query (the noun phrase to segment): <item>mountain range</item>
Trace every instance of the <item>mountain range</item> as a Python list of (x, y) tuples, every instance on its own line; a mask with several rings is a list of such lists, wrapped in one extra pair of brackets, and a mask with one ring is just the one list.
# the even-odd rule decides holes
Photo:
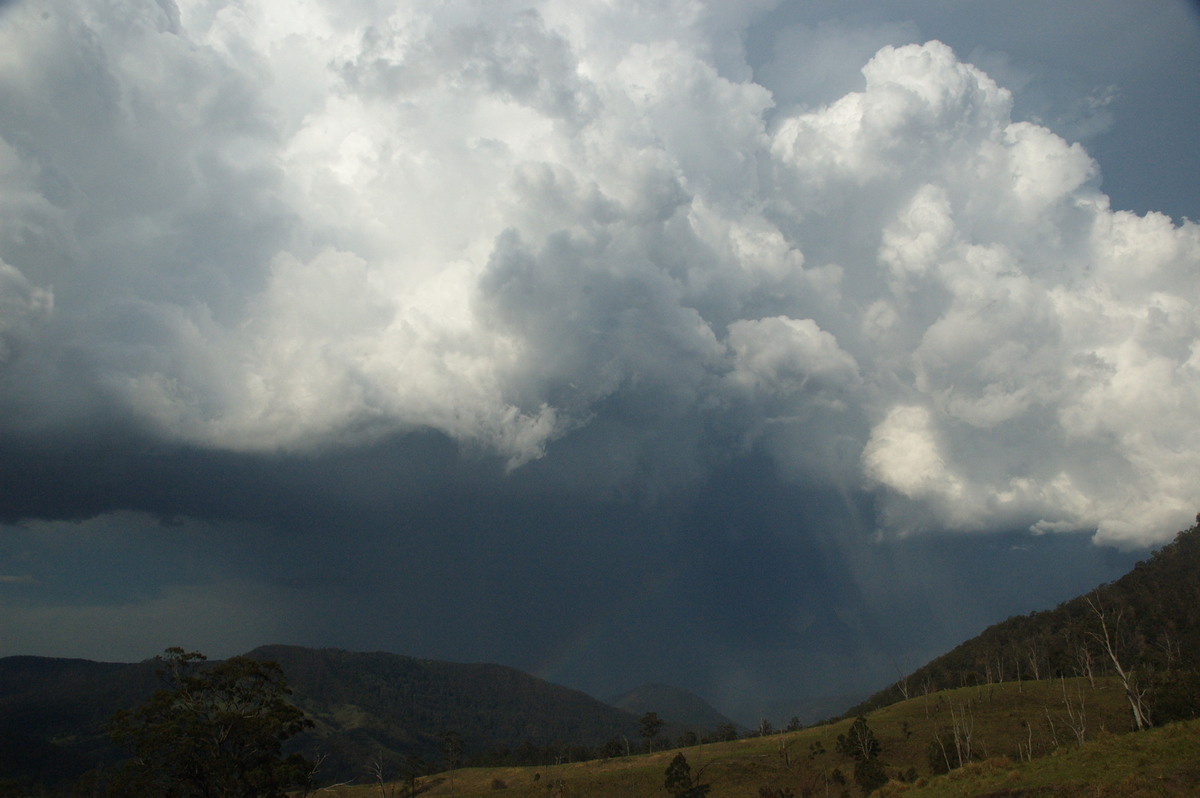
[[(731, 722), (699, 697), (665, 684), (644, 685), (606, 702), (500, 665), (450, 663), (396, 655), (274, 645), (255, 649), (244, 656), (280, 663), (293, 692), (292, 700), (314, 720), (314, 727), (291, 741), (294, 748), (322, 761), (321, 781), (360, 779), (373, 766), (389, 777), (443, 766), (444, 735), (451, 732), (461, 740), (465, 761), (493, 765), (543, 765), (641, 750), (640, 715), (653, 711), (668, 723), (662, 734), (671, 742), (688, 732), (703, 735)], [(843, 718), (866, 714), (913, 697), (975, 686), (1071, 679), (1120, 684), (1136, 719), (1138, 701), (1156, 724), (1200, 715), (1200, 521), (1121, 578), (1050, 610), (1014, 617), (994, 625), (848, 710)], [(119, 709), (138, 705), (160, 685), (154, 660), (128, 664), (17, 656), (0, 659), (0, 793), (7, 784), (25, 790), (69, 784), (87, 770), (115, 763), (121, 756), (106, 737), (106, 721)]]
[[(666, 723), (661, 735), (673, 740), (688, 729), (702, 733), (730, 721), (701, 699), (685, 691), (660, 685), (631, 691), (656, 710), (608, 705), (582, 692), (556, 685), (503, 665), (441, 662), (380, 652), (367, 653), (273, 645), (253, 649), (243, 656), (281, 664), (297, 705), (313, 719), (314, 727), (291, 741), (292, 748), (322, 761), (322, 777), (340, 781), (359, 777), (372, 765), (394, 774), (411, 767), (441, 767), (445, 733), (458, 735), (467, 761), (524, 764), (591, 757), (605, 742), (624, 752), (641, 746), (639, 716), (654, 710)], [(105, 725), (115, 711), (141, 703), (160, 685), (154, 660), (130, 664), (18, 656), (0, 659), (0, 780), (70, 782), (88, 769), (117, 762), (121, 754), (108, 741)]]

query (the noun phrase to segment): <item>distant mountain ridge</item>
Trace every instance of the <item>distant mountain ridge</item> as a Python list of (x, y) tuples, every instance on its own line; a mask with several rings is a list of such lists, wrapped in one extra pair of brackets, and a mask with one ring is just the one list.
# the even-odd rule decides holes
[(633, 715), (640, 717), (649, 712), (654, 712), (665, 722), (698, 733), (711, 731), (722, 725), (737, 725), (697, 695), (681, 688), (657, 683), (648, 683), (607, 700), (609, 704)]
[[(393, 775), (417, 757), (435, 768), (442, 765), (443, 735), (450, 731), (460, 736), (467, 760), (534, 762), (548, 756), (570, 758), (590, 755), (607, 741), (639, 739), (638, 716), (585, 694), (501, 665), (451, 663), (380, 652), (364, 653), (268, 644), (243, 656), (279, 662), (293, 691), (293, 701), (316, 721), (313, 729), (290, 741), (290, 748), (323, 758), (322, 775), (343, 780), (362, 776), (376, 759)], [(108, 740), (105, 724), (118, 709), (137, 706), (161, 685), (154, 659), (138, 663), (104, 663), (87, 660), (18, 656), (0, 658), (0, 779), (66, 784), (87, 770), (119, 761), (121, 754)], [(683, 726), (672, 724), (666, 731), (677, 735)]]
[(368, 751), (368, 757), (382, 753), (397, 768), (403, 757), (414, 755), (439, 764), (445, 732), (459, 734), (467, 757), (501, 757), (518, 749), (544, 749), (554, 746), (595, 749), (610, 738), (637, 735), (637, 719), (580, 691), (556, 685), (512, 668), (491, 664), (464, 664), (422, 659), (380, 652), (367, 653), (273, 645), (256, 648), (245, 656), (280, 663), (293, 690), (295, 702), (316, 721), (316, 729), (298, 738), (300, 748), (329, 755), (333, 765), (345, 772), (367, 766), (361, 752)]

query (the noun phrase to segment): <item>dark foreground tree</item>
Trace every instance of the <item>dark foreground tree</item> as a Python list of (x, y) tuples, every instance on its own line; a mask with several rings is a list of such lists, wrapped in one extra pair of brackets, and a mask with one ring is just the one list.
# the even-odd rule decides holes
[(654, 740), (655, 740), (666, 723), (654, 712), (646, 712), (639, 721), (641, 735), (647, 739), (647, 750), (652, 752)]
[(858, 716), (846, 734), (837, 735), (837, 751), (857, 761), (864, 761), (877, 758), (882, 748), (873, 732), (869, 727), (864, 716)]
[(672, 759), (665, 772), (664, 786), (669, 795), (675, 798), (705, 798), (710, 790), (712, 785), (701, 784), (699, 780), (699, 774), (693, 779), (690, 766), (683, 754), (679, 753)]
[(291, 694), (279, 664), (237, 657), (203, 668), (204, 655), (171, 647), (159, 659), (165, 686), (137, 709), (118, 711), (109, 724), (113, 739), (130, 752), (131, 758), (110, 784), (109, 794), (123, 796), (159, 796), (166, 798), (282, 798), (290, 787), (303, 786), (314, 769), (302, 756), (282, 757), (282, 743), (313, 723), (287, 697)]
[(716, 727), (714, 734), (714, 739), (719, 742), (727, 742), (736, 740), (738, 737), (738, 731), (736, 727), (733, 723), (723, 722)]
[(881, 787), (888, 782), (888, 777), (883, 766), (878, 759), (868, 759), (856, 763), (854, 770), (854, 777), (856, 782), (865, 795)]
[(854, 759), (856, 763), (854, 771), (855, 779), (865, 795), (886, 784), (888, 780), (882, 764), (877, 760), (882, 748), (863, 716), (859, 716), (854, 722), (847, 733), (837, 736), (837, 751)]

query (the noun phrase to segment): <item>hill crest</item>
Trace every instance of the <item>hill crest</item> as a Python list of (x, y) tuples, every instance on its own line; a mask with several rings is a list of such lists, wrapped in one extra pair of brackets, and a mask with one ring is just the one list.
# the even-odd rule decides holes
[[(1200, 672), (1200, 515), (1195, 524), (1119, 578), (1049, 609), (1011, 617), (991, 626), (856, 705), (842, 715), (847, 718), (889, 705), (910, 696), (973, 684), (1094, 675), (1114, 670), (1113, 657), (1145, 675), (1142, 689), (1155, 690), (1154, 679), (1173, 681), (1187, 691), (1200, 691), (1190, 675)], [(1180, 703), (1183, 711), (1196, 695), (1171, 696), (1172, 703)], [(1173, 711), (1169, 718), (1186, 717)]]
[[(315, 728), (291, 741), (293, 747), (310, 755), (319, 751), (324, 759), (323, 772), (348, 779), (361, 775), (375, 757), (393, 772), (414, 756), (433, 766), (440, 764), (444, 735), (450, 731), (461, 737), (464, 754), (473, 759), (524, 757), (531, 763), (557, 749), (566, 758), (578, 750), (592, 750), (616, 736), (637, 739), (637, 718), (579, 691), (550, 683), (518, 670), (490, 663), (462, 664), (377, 652), (364, 653), (269, 644), (254, 649), (243, 656), (280, 663), (292, 692), (293, 701), (316, 721)], [(139, 705), (160, 685), (154, 660), (137, 663), (101, 663), (88, 660), (17, 656), (0, 659), (0, 778), (49, 778), (45, 763), (58, 762), (53, 771), (60, 780), (71, 780), (89, 768), (115, 761), (121, 755), (109, 742), (104, 725), (118, 709)]]
[(732, 721), (699, 696), (685, 689), (661, 683), (646, 683), (609, 699), (607, 703), (639, 718), (647, 712), (654, 712), (666, 723), (699, 733), (713, 730), (721, 726), (737, 726)]

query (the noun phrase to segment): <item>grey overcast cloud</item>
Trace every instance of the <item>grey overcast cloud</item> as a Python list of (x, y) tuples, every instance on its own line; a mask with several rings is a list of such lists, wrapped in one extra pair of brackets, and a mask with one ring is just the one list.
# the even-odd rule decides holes
[(507, 664), (602, 697), (654, 680), (692, 689), (741, 722), (835, 711), (1007, 615), (1048, 607), (1120, 574), (1191, 522), (1200, 506), (1200, 19), (1194, 2), (897, 0), (467, 1), (10, 0), (0, 6), (0, 652), (138, 661), (176, 644), (222, 658), (271, 641)]

